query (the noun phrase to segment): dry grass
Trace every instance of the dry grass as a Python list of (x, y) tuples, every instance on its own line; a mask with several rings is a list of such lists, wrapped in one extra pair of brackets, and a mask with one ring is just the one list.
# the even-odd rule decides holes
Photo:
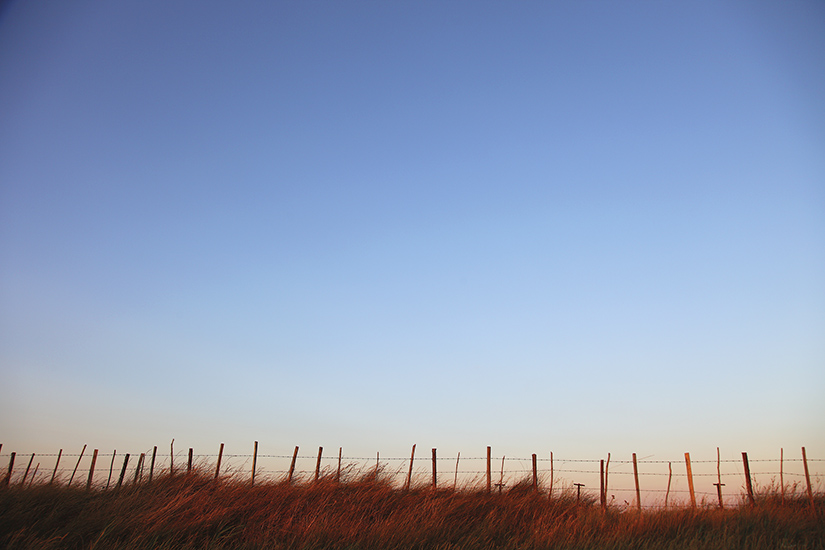
[(501, 494), (478, 491), (433, 491), (424, 487), (403, 492), (373, 474), (339, 484), (327, 478), (315, 483), (263, 483), (251, 488), (246, 480), (224, 479), (217, 482), (204, 473), (158, 478), (150, 484), (105, 491), (53, 486), (13, 487), (0, 490), (0, 547), (28, 549), (147, 549), (151, 548), (274, 549), (632, 549), (804, 549), (825, 548), (825, 499), (818, 497), (813, 511), (805, 498), (796, 497), (783, 500), (772, 490), (761, 495), (756, 504), (723, 511), (715, 509), (630, 512), (613, 508), (604, 513), (588, 498), (577, 504), (574, 493), (549, 501), (522, 483)]

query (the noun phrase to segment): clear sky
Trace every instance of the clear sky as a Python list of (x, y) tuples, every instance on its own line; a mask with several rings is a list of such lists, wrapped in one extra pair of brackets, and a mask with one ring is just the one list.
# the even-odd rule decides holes
[(411, 444), (479, 457), (490, 444), (496, 454), (600, 458), (608, 452), (678, 459), (685, 450), (699, 456), (778, 455), (779, 449), (825, 459), (825, 4), (817, 1), (357, 2), (74, 1), (25, 0), (7, 3), (0, 14), (0, 442), (22, 454), (82, 446), (142, 450), (177, 439), (182, 446), (248, 451), (255, 439), (270, 453), (342, 446), (353, 455), (405, 456)]

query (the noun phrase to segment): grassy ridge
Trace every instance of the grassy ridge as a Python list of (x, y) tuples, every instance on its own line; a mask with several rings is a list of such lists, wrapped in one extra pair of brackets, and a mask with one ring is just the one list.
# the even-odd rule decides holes
[(250, 487), (248, 483), (232, 479), (212, 480), (210, 475), (198, 474), (160, 477), (151, 483), (107, 491), (55, 486), (13, 487), (0, 490), (0, 547), (28, 549), (147, 549), (151, 548), (276, 549), (310, 549), (333, 548), (362, 549), (687, 549), (825, 549), (825, 499), (817, 497), (815, 513), (805, 499), (780, 500), (774, 493), (761, 495), (756, 505), (721, 511), (717, 509), (650, 511), (639, 513), (611, 509), (604, 513), (588, 499), (579, 505), (571, 495), (550, 501), (520, 485), (502, 494), (471, 491), (400, 490), (372, 476), (341, 484), (328, 480), (304, 484), (266, 483)]

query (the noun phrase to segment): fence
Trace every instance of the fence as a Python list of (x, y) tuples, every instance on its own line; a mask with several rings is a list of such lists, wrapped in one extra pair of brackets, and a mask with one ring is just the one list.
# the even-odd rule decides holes
[(3, 453), (0, 443), (0, 461), (8, 456), (8, 467), (0, 482), (2, 487), (55, 483), (100, 490), (150, 482), (155, 476), (184, 474), (194, 470), (221, 478), (247, 479), (251, 484), (279, 482), (302, 483), (323, 479), (347, 482), (360, 477), (377, 475), (386, 482), (401, 489), (429, 486), (439, 489), (472, 489), (500, 492), (514, 489), (540, 492), (552, 499), (565, 494), (599, 503), (602, 507), (659, 508), (671, 506), (726, 507), (750, 503), (765, 491), (780, 498), (806, 497), (813, 506), (814, 494), (822, 494), (822, 479), (816, 468), (812, 474), (811, 465), (821, 468), (824, 459), (808, 458), (804, 446), (799, 457), (786, 457), (782, 448), (778, 458), (753, 459), (743, 452), (741, 460), (721, 459), (717, 447), (715, 460), (691, 460), (689, 453), (674, 460), (638, 459), (636, 455), (620, 459), (609, 456), (594, 460), (563, 458), (554, 455), (522, 457), (493, 456), (491, 446), (483, 456), (438, 456), (437, 449), (421, 454), (413, 444), (409, 457), (362, 457), (344, 456), (342, 447), (325, 454), (323, 447), (313, 454), (300, 454), (297, 446), (288, 454), (259, 454), (257, 440), (248, 454), (230, 454), (221, 443), (216, 454), (195, 454), (193, 449), (175, 449), (174, 440), (166, 450), (156, 447), (135, 453), (89, 451), (85, 445), (80, 453), (29, 454)]

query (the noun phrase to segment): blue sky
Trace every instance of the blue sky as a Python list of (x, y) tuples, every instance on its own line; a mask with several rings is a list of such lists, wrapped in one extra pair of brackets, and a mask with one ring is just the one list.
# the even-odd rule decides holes
[(246, 448), (257, 438), (268, 451), (343, 446), (354, 455), (406, 456), (410, 444), (481, 456), (485, 445), (512, 456), (557, 454), (587, 458), (634, 453), (677, 459), (686, 451), (714, 458), (717, 445), (734, 458), (743, 450), (766, 456), (806, 444), (810, 456), (825, 457), (825, 6), (818, 2), (238, 2), (31, 2), (9, 2), (0, 15), (0, 428), (4, 451), (49, 452), (59, 447), (142, 449), (177, 439), (184, 446)]

